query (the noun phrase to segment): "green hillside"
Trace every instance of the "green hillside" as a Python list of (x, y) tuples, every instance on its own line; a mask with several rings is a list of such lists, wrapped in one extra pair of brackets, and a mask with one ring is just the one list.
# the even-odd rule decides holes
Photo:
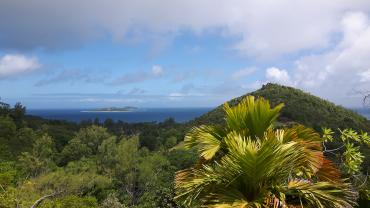
[[(352, 111), (315, 96), (312, 95), (301, 90), (290, 87), (270, 83), (263, 86), (261, 89), (231, 100), (229, 104), (233, 106), (240, 102), (245, 96), (252, 95), (256, 97), (263, 97), (269, 100), (273, 106), (280, 103), (284, 103), (285, 105), (279, 118), (279, 122), (284, 123), (296, 122), (315, 129), (320, 130), (322, 126), (334, 129), (341, 128), (352, 128), (356, 130), (361, 130), (370, 132), (370, 121), (358, 114)], [(215, 109), (194, 120), (189, 123), (190, 125), (209, 124), (223, 124), (224, 113), (221, 105)]]

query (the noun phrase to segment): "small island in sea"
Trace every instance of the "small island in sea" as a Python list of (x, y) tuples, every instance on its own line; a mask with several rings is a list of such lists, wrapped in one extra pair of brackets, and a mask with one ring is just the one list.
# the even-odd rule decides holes
[(125, 107), (113, 107), (105, 108), (101, 108), (86, 110), (80, 111), (83, 112), (130, 112), (138, 110), (138, 108), (137, 107), (127, 106)]

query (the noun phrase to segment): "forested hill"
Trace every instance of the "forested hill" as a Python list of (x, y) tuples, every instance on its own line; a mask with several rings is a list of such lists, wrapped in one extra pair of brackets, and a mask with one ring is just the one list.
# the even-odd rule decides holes
[[(301, 90), (290, 87), (270, 83), (263, 86), (261, 89), (231, 100), (228, 103), (232, 106), (234, 106), (240, 102), (245, 96), (252, 95), (258, 97), (263, 97), (269, 100), (273, 106), (283, 102), (285, 105), (279, 118), (279, 121), (283, 123), (292, 122), (300, 123), (306, 126), (312, 127), (317, 130), (321, 130), (321, 127), (326, 127), (334, 129), (341, 128), (352, 128), (356, 130), (370, 131), (370, 121), (357, 113), (305, 92)], [(224, 124), (224, 114), (222, 105), (194, 120), (188, 123), (192, 126), (202, 124)]]

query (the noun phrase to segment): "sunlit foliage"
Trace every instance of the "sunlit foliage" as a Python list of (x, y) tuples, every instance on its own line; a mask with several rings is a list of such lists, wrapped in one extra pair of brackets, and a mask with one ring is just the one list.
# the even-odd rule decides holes
[(326, 208), (333, 207), (352, 207), (356, 205), (357, 193), (350, 184), (341, 179), (339, 171), (324, 156), (322, 145), (323, 138), (316, 132), (303, 126), (299, 126), (283, 129), (275, 129), (274, 124), (283, 106), (279, 104), (272, 109), (266, 99), (248, 96), (235, 107), (224, 106), (226, 126), (224, 128), (213, 126), (202, 126), (193, 128), (187, 135), (185, 139), (185, 146), (189, 148), (196, 147), (200, 158), (200, 163), (192, 168), (179, 171), (176, 175), (176, 182), (177, 200), (188, 206), (192, 206), (199, 203), (203, 206), (210, 207), (264, 207), (289, 206), (318, 207)]

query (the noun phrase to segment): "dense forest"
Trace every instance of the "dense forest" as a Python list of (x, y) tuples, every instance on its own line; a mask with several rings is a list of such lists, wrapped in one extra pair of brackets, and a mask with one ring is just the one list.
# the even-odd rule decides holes
[(37, 117), (25, 115), (26, 109), (21, 104), (17, 104), (12, 108), (3, 102), (0, 109), (0, 207), (30, 207), (42, 197), (48, 197), (37, 207), (172, 207), (177, 207), (173, 200), (173, 187), (174, 173), (194, 163), (195, 155), (190, 152), (179, 149), (172, 148), (183, 139), (186, 127), (170, 118), (160, 123), (144, 123), (130, 124), (122, 122), (114, 122), (109, 119), (103, 122), (97, 120), (91, 121), (84, 121), (79, 124), (62, 121), (45, 120)]
[[(353, 203), (339, 202), (338, 207), (355, 206), (358, 201), (361, 208), (369, 205), (369, 184), (367, 180), (370, 169), (369, 160), (369, 138), (370, 122), (358, 114), (298, 90), (273, 84), (269, 84), (250, 95), (267, 98), (271, 103), (271, 107), (260, 100), (255, 102), (265, 106), (256, 112), (270, 112), (269, 122), (262, 122), (260, 117), (250, 120), (237, 115), (254, 115), (247, 110), (252, 108), (251, 99), (248, 95), (229, 101), (230, 105), (221, 106), (199, 118), (187, 123), (178, 123), (170, 118), (162, 122), (130, 123), (108, 119), (104, 121), (90, 120), (75, 123), (64, 121), (48, 120), (26, 114), (26, 108), (18, 103), (13, 107), (0, 102), (0, 208), (25, 207), (118, 207), (233, 207), (220, 204), (222, 197), (216, 199), (202, 196), (226, 185), (222, 183), (199, 185), (199, 179), (206, 180), (216, 176), (215, 172), (219, 171), (221, 179), (232, 175), (223, 175), (230, 170), (238, 170), (232, 168), (233, 161), (226, 161), (225, 158), (233, 158), (235, 144), (227, 142), (230, 134), (237, 133), (257, 140), (272, 132), (283, 130), (291, 133), (284, 136), (284, 140), (298, 134), (301, 140), (305, 135), (311, 135), (310, 141), (315, 148), (333, 162), (325, 167), (333, 167), (330, 173), (337, 174), (336, 169), (341, 172), (342, 177), (348, 178), (353, 186), (348, 186), (337, 178), (333, 179), (342, 189), (335, 189), (336, 192), (351, 189), (345, 197), (353, 199)], [(301, 180), (313, 180), (318, 183), (317, 178), (312, 179), (314, 174), (306, 170), (299, 172)], [(263, 169), (275, 172), (288, 164), (280, 161), (278, 166), (268, 163), (272, 169)], [(289, 197), (290, 192), (286, 192), (283, 196), (273, 195), (277, 199), (297, 202)], [(265, 148), (278, 147), (284, 149), (283, 144), (267, 143)], [(279, 183), (267, 193), (273, 193), (283, 184)], [(264, 146), (263, 140), (257, 145), (251, 145), (251, 149)], [(301, 158), (303, 153), (311, 154), (304, 150), (302, 154), (297, 154), (295, 158)], [(253, 196), (248, 200), (266, 200)], [(273, 183), (271, 178), (267, 178), (265, 182)], [(304, 124), (308, 130), (297, 124)], [(322, 207), (336, 207), (330, 204)], [(249, 145), (235, 141), (239, 145)], [(288, 168), (303, 168), (290, 166)], [(284, 107), (277, 104), (284, 103)], [(260, 113), (259, 116), (268, 114)]]
[[(229, 101), (230, 106), (234, 106), (246, 97), (250, 95), (257, 97), (262, 97), (270, 101), (271, 105), (274, 106), (280, 103), (285, 103), (277, 122), (284, 124), (291, 123), (299, 123), (312, 128), (318, 131), (320, 131), (322, 127), (326, 127), (334, 129), (341, 128), (351, 128), (358, 130), (370, 131), (370, 121), (364, 117), (350, 110), (332, 103), (326, 100), (317, 97), (298, 89), (286, 86), (284, 86), (272, 83), (268, 83), (260, 89)], [(221, 105), (215, 109), (194, 120), (192, 124), (194, 125), (205, 124), (224, 124), (224, 118), (225, 114)]]

